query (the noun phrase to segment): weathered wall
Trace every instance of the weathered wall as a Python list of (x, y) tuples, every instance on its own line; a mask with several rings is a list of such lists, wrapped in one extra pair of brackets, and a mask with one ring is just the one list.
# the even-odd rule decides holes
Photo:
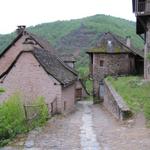
[[(132, 56), (130, 59), (128, 54), (93, 54), (93, 66), (92, 71), (93, 69), (93, 74), (94, 84), (93, 82), (94, 89), (94, 93), (93, 93), (95, 97), (99, 98), (99, 82), (104, 79), (105, 76), (110, 75), (114, 75), (129, 74), (134, 69), (131, 70), (130, 68), (131, 62), (134, 62), (134, 59)], [(100, 64), (100, 60), (103, 60), (104, 62), (103, 66), (101, 68)], [(133, 68), (134, 68), (134, 63), (133, 64)]]
[(128, 107), (125, 103), (121, 96), (120, 96), (110, 84), (111, 83), (108, 83), (105, 79), (104, 86), (105, 84), (105, 89), (104, 100), (103, 104), (107, 110), (111, 112), (117, 119), (123, 120), (131, 116), (131, 112)]
[[(58, 110), (61, 111), (62, 109), (61, 94), (61, 86), (59, 82), (51, 76), (47, 74), (43, 68), (40, 65), (35, 58), (31, 53), (23, 53), (20, 57), (17, 62), (6, 77), (3, 82), (3, 84), (0, 84), (0, 86), (4, 87), (5, 91), (6, 90), (5, 94), (0, 95), (0, 100), (1, 102), (6, 99), (10, 96), (15, 92), (17, 91), (21, 93), (23, 97), (25, 103), (29, 103), (33, 100), (35, 100), (38, 96), (42, 96), (45, 97), (46, 102), (50, 105), (51, 101), (52, 102), (56, 97), (57, 99)], [(56, 86), (55, 84), (56, 82)]]
[(62, 101), (64, 108), (63, 106), (64, 111), (69, 112), (73, 111), (75, 107), (74, 108), (75, 104), (74, 106), (75, 102), (75, 84), (73, 84), (67, 87), (63, 88), (62, 89)]

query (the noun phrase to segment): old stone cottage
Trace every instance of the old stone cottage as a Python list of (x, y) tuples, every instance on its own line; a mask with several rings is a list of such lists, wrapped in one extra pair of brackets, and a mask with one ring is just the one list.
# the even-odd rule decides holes
[(25, 103), (29, 103), (34, 100), (39, 96), (45, 97), (46, 103), (48, 104), (50, 112), (51, 107), (51, 103), (55, 101), (56, 103), (56, 108), (55, 108), (57, 112), (70, 111), (73, 109), (75, 100), (75, 94), (76, 82), (78, 78), (77, 73), (63, 62), (55, 53), (53, 48), (51, 46), (46, 40), (26, 31), (24, 26), (19, 26), (17, 31), (18, 35), (12, 42), (3, 52), (0, 56), (0, 86), (4, 88), (6, 92), (0, 96), (0, 102), (5, 100), (14, 93), (17, 92), (21, 93)]
[(103, 84), (103, 80), (106, 76), (111, 75), (119, 75), (138, 74), (143, 74), (143, 56), (142, 52), (134, 48), (131, 43), (130, 36), (125, 39), (109, 32), (105, 33), (103, 33), (100, 37), (99, 41), (96, 44), (96, 46), (87, 52), (89, 54), (90, 60), (90, 70), (91, 76), (93, 79), (93, 89), (94, 101), (95, 103), (101, 100), (102, 102), (103, 98), (104, 92)]

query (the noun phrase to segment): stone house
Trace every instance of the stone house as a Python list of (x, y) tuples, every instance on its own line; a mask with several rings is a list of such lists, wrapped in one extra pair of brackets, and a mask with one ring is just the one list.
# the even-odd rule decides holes
[(74, 107), (75, 99), (75, 90), (76, 82), (78, 77), (76, 72), (65, 64), (55, 53), (49, 42), (25, 30), (25, 26), (19, 26), (18, 31), (17, 29), (18, 35), (11, 43), (3, 52), (0, 56), (0, 86), (4, 88), (6, 92), (0, 96), (0, 102), (2, 102), (14, 93), (17, 92), (21, 93), (24, 103), (30, 103), (34, 100), (39, 96), (44, 96), (45, 100), (49, 107), (49, 111), (52, 111), (51, 103), (55, 102), (55, 111), (59, 113), (72, 111)]
[(150, 80), (150, 0), (132, 0), (133, 12), (135, 13), (136, 17), (136, 33), (143, 39), (145, 43), (144, 50), (144, 77), (146, 80)]
[(89, 54), (90, 60), (90, 72), (91, 76), (93, 79), (93, 91), (94, 101), (95, 103), (101, 101), (103, 101), (104, 90), (103, 83), (103, 79), (107, 76), (112, 75), (114, 76), (119, 75), (138, 74), (143, 74), (143, 56), (142, 52), (134, 48), (131, 43), (130, 36), (125, 39), (109, 32), (101, 34), (100, 38), (96, 44), (96, 46), (87, 52)]
[[(78, 79), (76, 83), (75, 94), (75, 99), (78, 100), (84, 100), (89, 94), (82, 80), (83, 79)], [(71, 54), (64, 54), (59, 57), (64, 61), (64, 63), (70, 67), (71, 68), (75, 70), (75, 64), (76, 60), (74, 56)]]

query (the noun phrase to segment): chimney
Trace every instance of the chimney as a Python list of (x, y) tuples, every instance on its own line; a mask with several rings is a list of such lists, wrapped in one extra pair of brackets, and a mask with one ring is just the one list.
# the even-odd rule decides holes
[(131, 47), (131, 36), (127, 36), (126, 39), (126, 45), (129, 47)]
[(26, 27), (25, 25), (21, 25), (17, 26), (18, 28), (16, 30), (16, 32), (19, 36), (20, 33), (25, 32), (23, 31), (27, 28)]

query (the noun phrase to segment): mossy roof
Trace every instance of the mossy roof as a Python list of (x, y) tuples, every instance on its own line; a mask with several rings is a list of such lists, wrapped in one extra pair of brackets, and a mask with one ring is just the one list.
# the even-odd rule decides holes
[[(129, 48), (126, 44), (126, 39), (119, 36), (111, 33), (109, 32), (105, 33), (103, 33), (100, 38), (100, 39), (96, 45), (88, 51), (86, 52), (89, 53), (107, 53), (109, 54), (114, 53), (112, 54), (117, 53), (115, 54), (124, 53), (132, 53), (136, 55), (138, 55), (142, 57), (144, 57), (144, 53), (141, 51), (133, 47), (132, 42), (130, 47)], [(111, 44), (113, 45), (109, 46), (108, 45), (107, 41), (111, 41), (112, 42)]]

